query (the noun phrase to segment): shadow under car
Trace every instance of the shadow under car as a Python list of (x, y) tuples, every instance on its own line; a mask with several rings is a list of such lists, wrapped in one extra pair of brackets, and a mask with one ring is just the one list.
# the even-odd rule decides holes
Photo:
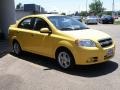
[(24, 52), (19, 56), (17, 56), (12, 53), (10, 54), (16, 57), (21, 58), (23, 60), (39, 65), (46, 67), (48, 69), (43, 69), (46, 70), (52, 70), (52, 69), (63, 72), (64, 73), (66, 73), (72, 75), (86, 77), (96, 77), (104, 75), (111, 73), (117, 69), (118, 68), (118, 64), (117, 63), (112, 61), (108, 61), (104, 63), (92, 65), (77, 65), (73, 68), (69, 70), (64, 70), (60, 68), (56, 61), (57, 60), (54, 60), (50, 58), (34, 54), (26, 52)]

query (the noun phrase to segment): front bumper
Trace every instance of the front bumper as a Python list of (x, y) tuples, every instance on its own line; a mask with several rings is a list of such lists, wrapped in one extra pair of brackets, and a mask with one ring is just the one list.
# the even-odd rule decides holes
[(88, 22), (86, 23), (91, 24), (97, 24), (99, 22), (95, 19), (90, 19), (86, 21)]
[(113, 20), (103, 20), (103, 23), (113, 23), (115, 21)]
[(76, 64), (79, 65), (88, 65), (100, 63), (105, 62), (107, 61), (115, 55), (115, 45), (114, 44), (106, 48), (96, 48), (98, 47), (91, 48), (79, 48), (81, 47), (76, 48), (76, 52), (74, 56)]

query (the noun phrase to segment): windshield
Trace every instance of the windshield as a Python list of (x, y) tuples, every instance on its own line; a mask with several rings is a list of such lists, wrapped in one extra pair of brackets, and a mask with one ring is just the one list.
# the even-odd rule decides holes
[(108, 15), (106, 15), (101, 18), (112, 18), (112, 16)]
[(62, 31), (76, 30), (79, 30), (88, 29), (88, 27), (85, 27), (87, 26), (83, 24), (77, 20), (75, 20), (75, 19), (68, 16), (51, 16), (47, 18), (57, 27), (55, 28), (57, 28)]

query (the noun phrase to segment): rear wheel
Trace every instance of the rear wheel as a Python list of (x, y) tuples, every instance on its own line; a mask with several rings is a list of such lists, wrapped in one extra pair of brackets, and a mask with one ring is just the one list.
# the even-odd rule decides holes
[(16, 55), (20, 55), (22, 51), (20, 46), (18, 42), (16, 40), (13, 44), (13, 51)]
[(63, 49), (65, 50), (61, 50), (57, 52), (56, 58), (59, 65), (62, 69), (68, 69), (73, 68), (74, 64), (75, 66), (74, 58), (70, 51)]

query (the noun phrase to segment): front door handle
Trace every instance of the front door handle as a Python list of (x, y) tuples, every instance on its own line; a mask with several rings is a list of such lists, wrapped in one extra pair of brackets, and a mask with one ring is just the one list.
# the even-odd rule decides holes
[(15, 32), (18, 34), (19, 34), (19, 31)]
[(32, 38), (34, 35), (35, 34), (31, 34)]

